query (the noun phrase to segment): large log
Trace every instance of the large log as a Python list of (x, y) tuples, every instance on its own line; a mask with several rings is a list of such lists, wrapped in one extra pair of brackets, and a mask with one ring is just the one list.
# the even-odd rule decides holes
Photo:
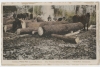
[(87, 29), (91, 30), (89, 29), (94, 29), (95, 30), (96, 29), (96, 25), (89, 25), (91, 26)]
[(9, 25), (4, 25), (4, 32), (8, 32), (12, 30), (12, 28), (13, 24), (7, 24)]
[[(35, 32), (37, 32), (38, 29), (40, 26), (44, 26), (44, 25), (52, 25), (53, 24), (54, 25), (54, 24), (63, 24), (67, 22), (26, 22), (26, 24), (25, 24), (25, 21), (24, 20), (21, 20), (22, 23), (22, 28), (24, 28), (24, 29), (19, 29), (17, 30), (17, 34), (28, 34), (28, 33), (31, 33), (34, 34)], [(26, 25), (26, 26), (25, 26)]]
[(24, 20), (26, 23), (34, 21), (32, 20)]
[(69, 36), (60, 35), (56, 34), (51, 34), (52, 37), (55, 37), (64, 41), (67, 42), (73, 43), (77, 43), (78, 44), (80, 42), (79, 37)]
[[(27, 21), (21, 20), (22, 21), (22, 28), (25, 28), (25, 29), (18, 29), (18, 31), (17, 31), (18, 34), (24, 34), (29, 32), (29, 33), (31, 32), (34, 33), (34, 31), (36, 32), (40, 26), (45, 26), (46, 25), (64, 24), (68, 22), (26, 22)], [(29, 31), (27, 31), (29, 29)], [(34, 30), (35, 29), (35, 30)], [(33, 31), (33, 32), (32, 32)]]
[(39, 27), (41, 23), (35, 22), (28, 22), (30, 23), (26, 23), (26, 29), (27, 27), (32, 28), (38, 28)]
[(83, 28), (83, 24), (80, 22), (75, 23), (64, 24), (50, 25), (46, 25), (42, 27), (39, 27), (38, 29), (38, 33), (40, 36), (44, 35), (57, 34), (65, 34), (70, 32), (73, 31), (73, 32), (79, 30)]
[(14, 24), (12, 23), (16, 20), (13, 19), (11, 19), (7, 21), (6, 24)]
[(38, 27), (42, 26), (49, 25), (62, 24), (67, 24), (69, 22), (65, 21), (61, 21), (53, 22), (54, 21), (46, 22), (35, 22), (23, 20), (22, 21), (26, 23), (26, 29), (28, 27), (32, 28), (30, 27)]
[(32, 21), (28, 22), (24, 21), (26, 22), (26, 27), (32, 27), (36, 25), (37, 26), (41, 26), (50, 25), (63, 24), (68, 24), (68, 22), (66, 21), (55, 21), (57, 22), (52, 21), (42, 22), (30, 22)]
[(48, 22), (43, 22), (39, 25), (41, 26), (50, 25), (62, 24), (68, 24), (68, 22), (66, 21), (55, 21), (57, 22), (51, 21), (46, 21)]
[(37, 30), (37, 28), (25, 28), (21, 29), (17, 29), (17, 34), (34, 34)]

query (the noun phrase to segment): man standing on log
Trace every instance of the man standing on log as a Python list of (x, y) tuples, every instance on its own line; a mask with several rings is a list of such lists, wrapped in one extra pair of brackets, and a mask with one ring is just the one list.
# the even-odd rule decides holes
[(51, 16), (49, 14), (48, 21), (51, 21)]

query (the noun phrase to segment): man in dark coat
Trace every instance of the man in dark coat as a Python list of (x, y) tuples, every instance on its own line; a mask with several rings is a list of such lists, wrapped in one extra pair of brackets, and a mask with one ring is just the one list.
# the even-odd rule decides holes
[(13, 26), (12, 29), (14, 33), (18, 28), (22, 28), (21, 21), (17, 18), (15, 18), (15, 21), (13, 22)]

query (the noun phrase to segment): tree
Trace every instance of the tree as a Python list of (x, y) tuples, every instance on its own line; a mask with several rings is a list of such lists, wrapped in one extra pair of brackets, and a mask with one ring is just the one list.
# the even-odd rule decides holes
[(33, 12), (33, 8), (31, 8), (28, 10), (31, 14)]
[(88, 5), (82, 5), (83, 12), (84, 16), (86, 13), (86, 7), (88, 7)]
[(43, 7), (41, 6), (34, 6), (34, 13), (37, 15), (41, 15), (42, 13), (41, 8)]
[(77, 5), (76, 4), (76, 9), (75, 13), (77, 14), (79, 10), (79, 7), (81, 6)]
[(52, 9), (54, 9), (54, 15), (55, 17), (60, 16), (64, 15), (63, 14), (63, 10), (61, 8), (63, 7), (56, 8), (55, 5), (52, 5)]
[(63, 14), (63, 9), (62, 11), (61, 7), (59, 7), (57, 12), (57, 16), (62, 16)]
[(17, 10), (16, 6), (3, 6), (3, 13), (7, 13), (17, 11)]

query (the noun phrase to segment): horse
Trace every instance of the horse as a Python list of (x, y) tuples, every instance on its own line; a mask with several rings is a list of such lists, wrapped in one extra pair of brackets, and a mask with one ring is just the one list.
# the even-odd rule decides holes
[(83, 28), (84, 32), (86, 29), (85, 28), (87, 23), (87, 30), (88, 32), (88, 28), (90, 17), (90, 13), (87, 13), (87, 14), (79, 16), (80, 15), (74, 15), (72, 19), (73, 19), (73, 23), (80, 22), (84, 25), (84, 30)]

